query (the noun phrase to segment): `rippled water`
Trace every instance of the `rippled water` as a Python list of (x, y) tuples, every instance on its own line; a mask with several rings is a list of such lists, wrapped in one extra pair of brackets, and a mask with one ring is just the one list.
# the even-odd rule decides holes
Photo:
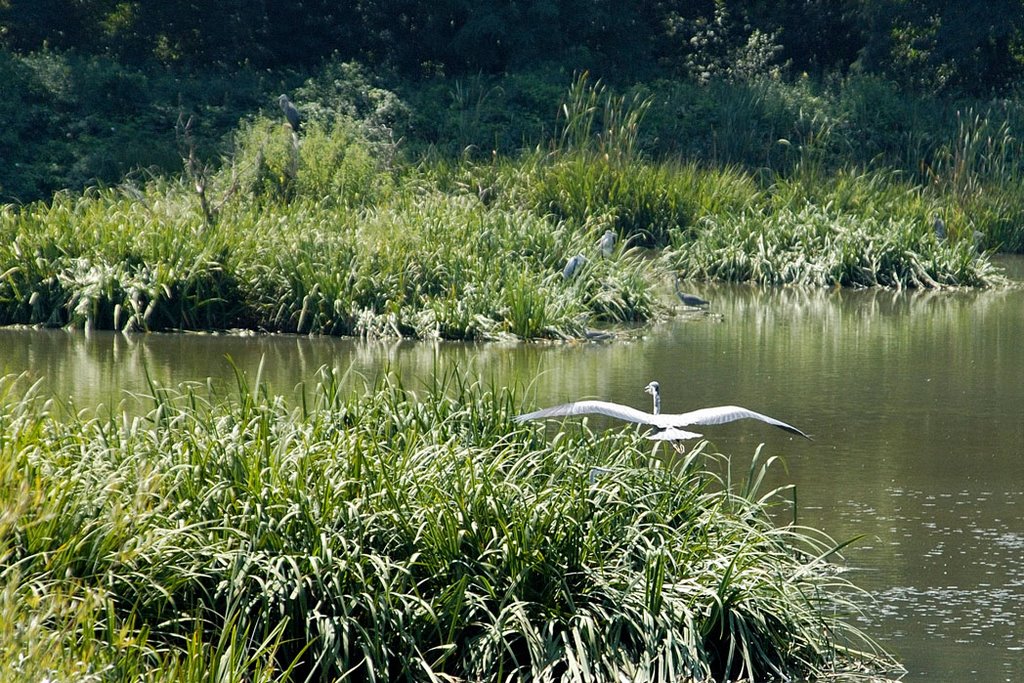
[[(642, 387), (653, 378), (662, 383), (666, 413), (731, 402), (781, 418), (814, 435), (811, 443), (759, 424), (739, 423), (704, 430), (718, 449), (743, 458), (764, 441), (766, 455), (782, 455), (787, 468), (775, 471), (776, 483), (796, 482), (802, 522), (821, 528), (840, 540), (865, 535), (845, 553), (848, 575), (875, 600), (862, 627), (900, 657), (911, 681), (1014, 681), (1024, 679), (1024, 344), (1024, 288), (977, 292), (916, 293), (774, 290), (693, 285), (694, 292), (713, 300), (712, 314), (685, 313), (635, 339), (608, 344), (450, 344), (360, 343), (349, 340), (262, 336), (85, 334), (50, 330), (0, 330), (0, 372), (23, 372), (44, 380), (46, 390), (71, 399), (78, 408), (116, 405), (131, 393), (147, 392), (146, 373), (163, 385), (207, 379), (230, 386), (234, 372), (226, 357), (252, 377), (263, 362), (263, 376), (277, 392), (293, 396), (297, 385), (314, 382), (317, 369), (324, 365), (348, 372), (354, 386), (388, 369), (402, 375), (409, 387), (426, 386), (434, 373), (451, 369), (488, 385), (519, 384), (527, 407), (583, 397), (602, 398), (650, 408)], [(1006, 260), (1007, 267), (1024, 280), (1024, 260)]]

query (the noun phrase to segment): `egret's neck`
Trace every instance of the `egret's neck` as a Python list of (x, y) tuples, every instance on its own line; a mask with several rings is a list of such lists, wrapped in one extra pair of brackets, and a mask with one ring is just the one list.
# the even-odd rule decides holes
[(660, 392), (656, 391), (652, 391), (653, 405), (653, 414), (657, 415), (660, 414), (661, 403), (660, 398)]

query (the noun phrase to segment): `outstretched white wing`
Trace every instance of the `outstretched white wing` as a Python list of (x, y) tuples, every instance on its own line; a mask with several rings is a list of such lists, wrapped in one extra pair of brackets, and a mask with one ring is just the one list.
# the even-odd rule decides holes
[(683, 427), (691, 425), (711, 425), (722, 424), (742, 419), (755, 419), (809, 439), (807, 434), (789, 424), (763, 414), (737, 406), (719, 406), (700, 409), (677, 415), (663, 415), (657, 416), (666, 420), (665, 427)]
[(514, 417), (516, 422), (553, 417), (582, 415), (587, 414), (599, 414), (640, 424), (656, 425), (655, 420), (658, 416), (620, 404), (596, 400), (586, 400), (562, 404)]

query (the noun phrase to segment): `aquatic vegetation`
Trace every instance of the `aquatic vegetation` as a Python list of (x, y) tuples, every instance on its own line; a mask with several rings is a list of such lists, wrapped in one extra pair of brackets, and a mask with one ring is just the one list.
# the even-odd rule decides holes
[[(697, 448), (670, 468), (651, 458), (645, 442), (630, 433), (599, 437), (585, 429), (547, 441), (537, 429), (516, 427), (510, 417), (522, 410), (513, 392), (484, 390), (447, 375), (417, 394), (388, 380), (358, 396), (342, 395), (336, 376), (328, 375), (295, 408), (239, 375), (237, 396), (225, 396), (198, 385), (173, 391), (152, 387), (152, 409), (141, 416), (55, 417), (41, 397), (8, 377), (0, 386), (0, 635), (0, 675), (107, 680), (212, 680), (321, 680), (599, 680), (762, 679), (819, 674), (855, 664), (885, 666), (890, 662), (852, 623), (851, 586), (828, 562), (841, 547), (818, 531), (772, 521), (790, 514), (787, 490), (761, 490), (768, 462), (756, 457), (748, 473), (733, 478), (727, 460)], [(596, 465), (612, 471), (591, 485), (587, 473)]]
[(592, 230), (512, 207), (490, 209), (474, 195), (441, 193), (428, 186), (410, 186), (387, 201), (364, 207), (333, 194), (322, 201), (301, 196), (262, 204), (231, 202), (222, 208), (215, 223), (207, 226), (197, 199), (180, 186), (154, 185), (144, 191), (105, 190), (77, 198), (62, 195), (51, 204), (6, 209), (0, 217), (0, 324), (33, 323), (130, 330), (255, 328), (275, 331), (369, 336), (476, 339), (512, 334), (529, 338), (580, 336), (591, 321), (647, 321), (659, 314), (654, 276), (630, 250), (587, 271), (570, 286), (559, 277), (567, 254), (597, 252)]
[(936, 288), (948, 286), (994, 286), (1004, 281), (998, 270), (978, 248), (974, 240), (964, 238), (936, 239), (926, 213), (887, 214), (881, 204), (843, 211), (832, 204), (805, 204), (801, 206), (751, 208), (735, 215), (706, 216), (693, 237), (679, 235), (664, 255), (667, 265), (686, 278), (723, 280), (773, 285), (914, 288)]
[[(923, 185), (896, 172), (832, 170), (806, 149), (787, 175), (646, 158), (638, 134), (651, 98), (618, 96), (580, 76), (569, 89), (559, 126), (547, 149), (482, 162), (424, 157), (414, 165), (395, 156), (395, 143), (380, 131), (329, 107), (304, 124), (301, 140), (279, 121), (258, 117), (239, 126), (231, 161), (216, 172), (194, 165), (182, 178), (56, 195), (51, 202), (0, 208), (0, 322), (124, 330), (247, 329), (320, 334), (457, 339), (580, 338), (596, 323), (647, 323), (662, 314), (657, 289), (669, 270), (687, 277), (783, 284), (905, 287), (988, 286), (1000, 280), (981, 248), (1016, 245), (1020, 195), (1010, 133), (977, 115), (962, 127), (961, 141), (935, 163), (933, 184)], [(601, 256), (597, 241), (609, 229), (621, 244), (609, 259)], [(933, 213), (944, 215), (950, 238), (938, 242), (928, 227)], [(560, 278), (568, 258), (590, 255), (576, 278)], [(664, 249), (663, 258), (650, 258), (643, 248)]]
[(694, 186), (680, 169), (665, 165), (653, 165), (638, 161), (618, 162), (585, 154), (574, 154), (554, 161), (541, 160), (524, 187), (524, 202), (540, 214), (550, 214), (562, 219), (581, 223), (604, 216), (615, 229), (636, 245), (659, 247), (668, 243), (670, 230), (686, 229), (695, 221), (698, 214)]

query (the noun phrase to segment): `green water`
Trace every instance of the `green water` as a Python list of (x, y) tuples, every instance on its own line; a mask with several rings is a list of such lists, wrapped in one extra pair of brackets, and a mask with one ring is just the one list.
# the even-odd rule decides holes
[[(427, 387), (433, 373), (451, 369), (485, 384), (519, 384), (527, 408), (584, 397), (607, 399), (649, 409), (649, 398), (641, 389), (651, 378), (661, 381), (664, 412), (735, 403), (786, 420), (814, 436), (813, 442), (791, 439), (788, 434), (750, 422), (703, 429), (720, 451), (744, 457), (764, 441), (766, 455), (782, 455), (787, 469), (776, 471), (777, 483), (795, 482), (800, 500), (800, 522), (817, 526), (839, 539), (865, 535), (846, 555), (847, 574), (875, 599), (861, 626), (896, 653), (915, 681), (1014, 681), (1024, 678), (1024, 438), (1024, 288), (939, 293), (839, 292), (693, 286), (694, 292), (713, 301), (713, 315), (685, 314), (647, 331), (643, 338), (606, 344), (453, 344), (373, 343), (303, 337), (91, 334), (49, 330), (0, 330), (0, 373), (21, 372), (43, 379), (45, 389), (78, 408), (140, 405), (130, 396), (148, 391), (146, 373), (162, 385), (207, 379), (231, 387), (234, 372), (227, 358), (253, 378), (259, 369), (274, 391), (291, 397), (325, 365), (346, 372), (354, 387), (388, 369), (402, 376), (408, 387)], [(1010, 274), (1024, 280), (1024, 259), (1005, 261)], [(595, 427), (622, 427), (594, 420)]]

